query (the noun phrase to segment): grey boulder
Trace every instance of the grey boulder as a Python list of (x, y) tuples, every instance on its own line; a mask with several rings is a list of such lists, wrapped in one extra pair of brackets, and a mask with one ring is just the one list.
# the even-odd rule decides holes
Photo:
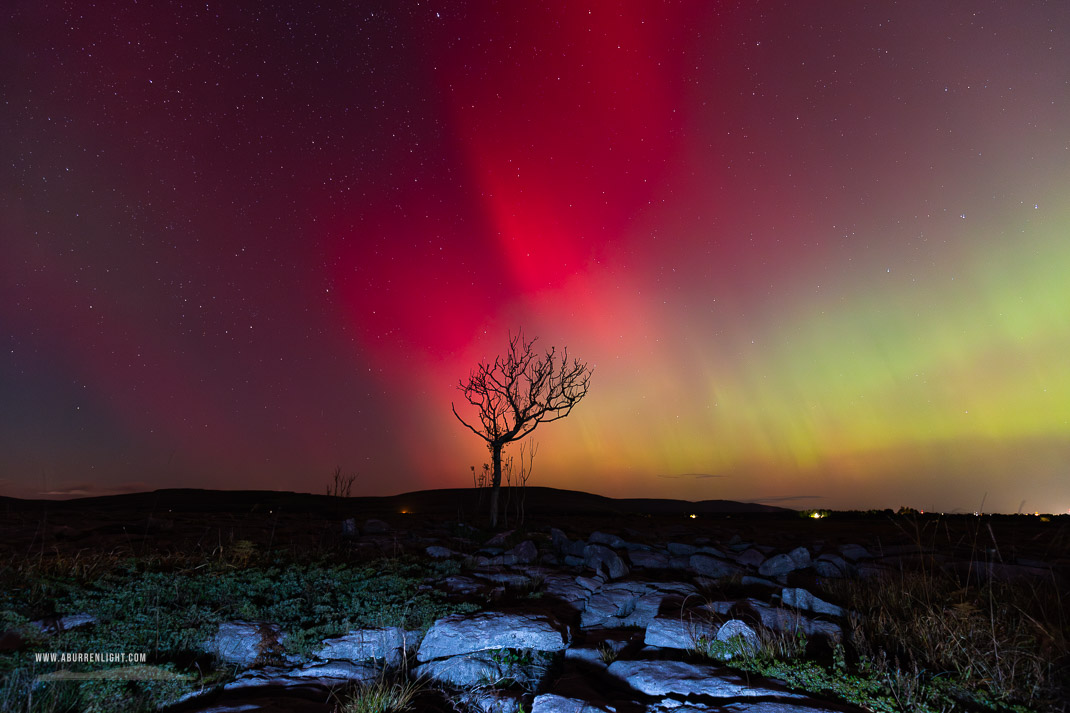
[(543, 651), (560, 651), (567, 647), (569, 638), (566, 628), (554, 618), (547, 614), (533, 614), (490, 612), (483, 612), (469, 615), (452, 615), (436, 621), (424, 637), (417, 654), (418, 661), (423, 662), (484, 650), (508, 648)]

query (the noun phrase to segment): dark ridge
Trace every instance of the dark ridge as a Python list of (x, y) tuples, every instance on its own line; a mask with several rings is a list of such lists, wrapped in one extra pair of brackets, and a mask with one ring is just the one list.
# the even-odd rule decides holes
[[(450, 514), (462, 510), (471, 512), (478, 506), (480, 493), (471, 487), (420, 491), (390, 496), (340, 498), (317, 494), (280, 491), (181, 489), (164, 489), (148, 492), (89, 497), (64, 500), (24, 499), (0, 497), (0, 509), (7, 511), (23, 511), (44, 508), (53, 512), (93, 510), (97, 511), (142, 510), (147, 513), (174, 510), (189, 512), (234, 512), (264, 509), (329, 513), (334, 512), (402, 512), (433, 514)], [(643, 498), (616, 499), (584, 492), (542, 487), (528, 487), (523, 490), (527, 513), (553, 515), (644, 514), (787, 513), (793, 510), (774, 506), (725, 500), (707, 500), (696, 502), (671, 499)], [(509, 497), (508, 488), (502, 487), (502, 498)]]

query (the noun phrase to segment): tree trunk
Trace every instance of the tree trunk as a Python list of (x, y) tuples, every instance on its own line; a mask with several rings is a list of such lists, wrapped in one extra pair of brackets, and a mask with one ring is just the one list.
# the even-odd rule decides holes
[(497, 527), (498, 517), (498, 505), (502, 471), (501, 470), (501, 463), (502, 451), (504, 444), (500, 443), (492, 443), (491, 447), (493, 470), (491, 495), (490, 504), (490, 523), (492, 529)]

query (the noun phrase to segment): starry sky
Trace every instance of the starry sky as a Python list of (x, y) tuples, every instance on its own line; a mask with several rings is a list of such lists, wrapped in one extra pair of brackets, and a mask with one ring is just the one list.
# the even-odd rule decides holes
[(586, 361), (595, 370), (589, 395), (566, 420), (540, 426), (532, 483), (623, 497), (726, 498), (798, 507), (1067, 512), (1070, 499), (1070, 4), (1059, 2), (599, 2), (178, 2), (15, 0), (4, 4), (0, 32), (0, 494), (31, 497), (124, 492), (164, 487), (257, 488), (324, 492), (337, 465), (369, 496), (469, 484), (487, 449), (450, 414), (460, 378), (501, 351), (517, 330)]

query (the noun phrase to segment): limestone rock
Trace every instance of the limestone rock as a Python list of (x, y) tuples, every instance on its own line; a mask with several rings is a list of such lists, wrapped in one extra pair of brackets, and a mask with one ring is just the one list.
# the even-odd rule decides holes
[(842, 630), (838, 625), (832, 622), (813, 619), (803, 615), (796, 611), (771, 606), (753, 599), (748, 599), (747, 604), (759, 617), (763, 626), (780, 632), (791, 633), (802, 631), (807, 637), (820, 636), (834, 642), (839, 642), (842, 638)]
[(571, 541), (563, 531), (554, 527), (550, 527), (551, 542), (553, 547), (561, 554), (569, 554), (571, 551)]
[(81, 613), (49, 619), (36, 620), (29, 624), (44, 634), (51, 634), (80, 628), (96, 624), (96, 619), (93, 615), (86, 613)]
[(628, 559), (632, 566), (637, 568), (664, 569), (669, 567), (669, 559), (667, 555), (661, 552), (646, 550), (631, 550), (628, 555)]
[(525, 540), (506, 552), (506, 557), (510, 556), (514, 559), (515, 563), (526, 564), (534, 562), (538, 556), (538, 552), (537, 548), (533, 542), (529, 540)]
[(795, 693), (770, 681), (763, 682), (752, 677), (745, 677), (734, 671), (718, 666), (669, 660), (614, 661), (607, 669), (609, 675), (624, 682), (637, 691), (652, 696), (668, 696), (680, 699), (695, 696), (715, 698), (776, 697), (783, 698), (805, 698), (802, 694)]
[(668, 552), (673, 555), (684, 555), (689, 556), (696, 553), (697, 549), (694, 545), (684, 543), (670, 542), (667, 546)]
[(757, 649), (760, 644), (759, 638), (757, 634), (751, 627), (741, 620), (737, 619), (731, 619), (720, 626), (716, 634), (715, 640), (728, 643), (734, 639), (739, 641), (743, 647), (752, 651)]
[(798, 567), (795, 561), (787, 554), (778, 554), (764, 561), (759, 567), (759, 573), (764, 576), (777, 576), (786, 574), (797, 569)]
[(723, 559), (725, 558), (725, 554), (721, 551), (714, 547), (709, 545), (705, 545), (698, 548), (695, 554), (704, 554)]
[(231, 682), (225, 684), (224, 689), (229, 690), (269, 686), (320, 685), (329, 687), (352, 681), (371, 682), (381, 675), (380, 667), (370, 663), (356, 663), (348, 661), (328, 661), (326, 662), (312, 662), (290, 669), (279, 667), (266, 667), (245, 672)]
[(689, 568), (696, 574), (714, 578), (729, 576), (739, 571), (739, 568), (735, 564), (707, 554), (693, 554), (689, 560)]
[(626, 544), (620, 537), (597, 531), (595, 531), (588, 537), (587, 542), (591, 544), (600, 544), (615, 549), (621, 548)]
[(764, 554), (755, 548), (748, 548), (737, 555), (735, 559), (738, 564), (755, 569), (759, 568), (766, 559)]
[(599, 544), (588, 544), (584, 549), (584, 565), (598, 572), (604, 572), (611, 579), (616, 579), (626, 576), (629, 572), (628, 568), (614, 550)]
[(683, 618), (676, 616), (655, 617), (646, 629), (643, 643), (648, 646), (686, 650), (695, 648), (700, 639), (711, 640), (715, 638), (718, 626), (699, 616), (689, 616), (686, 612)]
[(569, 637), (565, 627), (548, 614), (535, 614), (482, 612), (469, 615), (452, 615), (436, 621), (424, 638), (420, 646), (417, 657), (420, 662), (424, 662), (483, 650), (508, 648), (544, 651), (559, 651), (567, 647)]
[(266, 656), (281, 650), (281, 643), (286, 638), (277, 624), (270, 624), (240, 621), (220, 623), (216, 634), (206, 645), (207, 650), (225, 662), (248, 668), (259, 662)]
[(373, 660), (382, 660), (391, 666), (401, 665), (406, 652), (415, 650), (419, 646), (420, 632), (416, 631), (407, 632), (397, 627), (366, 629), (352, 631), (343, 636), (324, 640), (321, 647), (314, 655), (320, 659), (344, 659), (352, 661)]
[(804, 547), (800, 546), (792, 550), (788, 555), (795, 565), (795, 569), (803, 569), (809, 567), (811, 564), (811, 556), (808, 550)]
[(819, 556), (813, 563), (813, 567), (815, 571), (819, 576), (829, 578), (842, 578), (848, 576), (851, 570), (844, 558), (838, 555), (830, 554), (826, 553)]
[(592, 713), (596, 711), (611, 711), (614, 709), (591, 703), (581, 699), (567, 697), (551, 693), (547, 693), (535, 697), (530, 713)]
[(417, 666), (413, 672), (418, 678), (424, 678), (437, 682), (459, 687), (484, 686), (501, 680), (504, 676), (501, 666), (488, 655), (477, 655), (465, 655), (431, 661)]
[(473, 594), (483, 590), (485, 586), (471, 577), (460, 575), (451, 575), (439, 581), (437, 586), (440, 590), (463, 595)]
[(845, 614), (844, 610), (840, 607), (820, 599), (804, 588), (784, 588), (781, 593), (781, 600), (783, 604), (805, 610), (837, 617), (841, 617)]

